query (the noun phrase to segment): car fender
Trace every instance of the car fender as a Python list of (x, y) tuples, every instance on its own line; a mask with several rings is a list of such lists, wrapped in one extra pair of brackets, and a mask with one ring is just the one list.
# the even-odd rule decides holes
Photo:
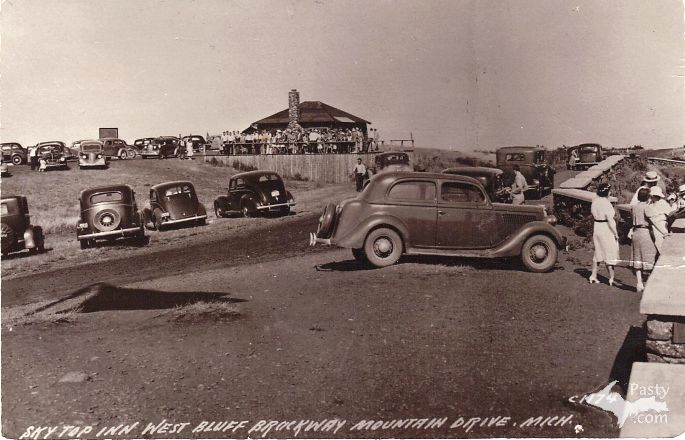
[(24, 240), (24, 247), (27, 249), (32, 249), (37, 247), (37, 242), (39, 241), (39, 237), (37, 237), (37, 233), (40, 232), (36, 230), (33, 225), (29, 225), (24, 232), (23, 236)]
[(535, 221), (524, 224), (516, 233), (511, 235), (503, 242), (496, 246), (492, 253), (491, 257), (505, 257), (520, 256), (524, 242), (531, 236), (540, 234), (550, 236), (554, 241), (558, 248), (565, 248), (566, 244), (566, 238), (553, 226), (543, 221)]
[(207, 214), (206, 209), (204, 205), (204, 204), (198, 202), (198, 215), (205, 215)]
[(400, 235), (403, 241), (405, 248), (411, 245), (409, 230), (405, 223), (400, 219), (394, 216), (384, 215), (379, 214), (370, 216), (366, 218), (349, 231), (340, 231), (336, 230), (331, 243), (341, 247), (357, 249), (362, 247), (367, 236), (370, 231), (378, 227), (389, 227), (397, 231)]
[(218, 206), (225, 211), (229, 206), (228, 196), (220, 196), (216, 198), (214, 202), (214, 206)]
[(243, 202), (248, 201), (252, 203), (256, 206), (259, 199), (255, 193), (251, 192), (246, 194), (245, 194), (241, 197), (240, 202), (240, 206), (242, 206)]

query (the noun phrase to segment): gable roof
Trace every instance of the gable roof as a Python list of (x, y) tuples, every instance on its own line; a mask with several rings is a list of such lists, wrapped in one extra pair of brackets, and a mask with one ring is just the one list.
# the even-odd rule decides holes
[[(370, 122), (346, 112), (319, 101), (304, 101), (299, 104), (299, 117), (298, 122), (306, 124), (317, 123), (333, 123), (338, 122), (349, 123), (370, 124)], [(269, 124), (285, 124), (289, 123), (289, 109), (286, 109), (260, 120), (252, 123), (258, 125)]]

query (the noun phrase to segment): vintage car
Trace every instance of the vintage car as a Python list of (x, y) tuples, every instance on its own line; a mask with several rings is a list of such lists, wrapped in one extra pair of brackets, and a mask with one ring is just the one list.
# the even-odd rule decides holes
[(56, 147), (52, 150), (60, 150), (64, 156), (66, 161), (77, 160), (77, 156), (74, 151), (67, 147), (65, 143), (60, 141), (49, 141), (45, 142), (42, 142), (35, 145), (39, 150), (45, 147)]
[(198, 199), (195, 189), (192, 183), (187, 181), (174, 181), (159, 184), (150, 188), (150, 205), (144, 209), (144, 216), (146, 224), (150, 224), (159, 231), (171, 225), (205, 225), (207, 217), (205, 206)]
[(137, 245), (143, 245), (146, 239), (142, 214), (138, 209), (133, 189), (128, 185), (109, 185), (82, 190), (79, 196), (80, 215), (77, 225), (77, 236), (82, 250), (96, 245), (97, 240), (104, 239), (112, 241), (118, 238), (132, 238)]
[(193, 151), (196, 152), (203, 152), (210, 147), (202, 135), (190, 135), (188, 136), (184, 136), (181, 140), (182, 145), (189, 141), (192, 143)]
[(106, 157), (109, 158), (115, 157), (122, 160), (135, 158), (137, 152), (123, 140), (118, 138), (103, 138), (99, 139), (103, 145), (103, 150)]
[(66, 146), (60, 145), (56, 143), (46, 143), (38, 145), (36, 154), (40, 161), (44, 161), (46, 169), (68, 169), (67, 156), (65, 152)]
[(554, 187), (554, 178), (556, 170), (546, 162), (546, 153), (545, 149), (539, 147), (519, 146), (503, 147), (496, 150), (496, 167), (504, 171), (503, 178), (505, 186), (511, 186), (514, 178), (513, 165), (519, 165), (521, 173), (525, 176), (530, 191), (539, 198), (543, 198), (546, 192), (550, 192)]
[(291, 193), (286, 190), (282, 178), (276, 173), (272, 171), (252, 171), (236, 174), (230, 178), (227, 195), (218, 197), (214, 203), (214, 209), (217, 218), (232, 215), (241, 214), (246, 217), (253, 217), (261, 213), (274, 212), (287, 216), (296, 204)]
[(503, 178), (504, 172), (498, 168), (484, 167), (474, 167), (463, 166), (444, 169), (442, 173), (468, 176), (474, 178), (479, 181), (484, 188), (491, 200), (491, 201), (501, 203), (511, 203), (512, 201), (510, 188), (504, 185)]
[(42, 227), (31, 225), (27, 199), (23, 196), (3, 196), (1, 200), (1, 233), (0, 244), (3, 257), (11, 252), (15, 252), (28, 249), (30, 253), (42, 252), (44, 249), (44, 237)]
[(604, 159), (603, 150), (601, 144), (591, 143), (586, 143), (571, 147), (566, 150), (567, 156), (566, 160), (567, 164), (567, 169), (572, 170), (579, 170), (586, 169), (592, 166), (596, 165)]
[(179, 139), (174, 136), (162, 136), (154, 139), (139, 152), (144, 160), (151, 157), (161, 159), (171, 157), (176, 157), (178, 153)]
[(369, 178), (373, 175), (385, 172), (398, 171), (414, 171), (414, 170), (410, 162), (410, 158), (408, 154), (404, 152), (385, 152), (379, 154), (374, 157), (374, 162), (372, 166), (368, 167), (367, 172)]
[(102, 142), (95, 140), (86, 140), (80, 141), (79, 152), (79, 169), (90, 168), (106, 168), (108, 165), (108, 159), (104, 154)]
[(27, 150), (22, 147), (19, 143), (0, 143), (0, 149), (2, 153), (2, 162), (10, 162), (15, 165), (27, 164), (28, 160), (28, 154)]
[(321, 244), (350, 248), (355, 259), (378, 268), (395, 264), (403, 254), (493, 258), (506, 257), (520, 257), (525, 267), (532, 272), (545, 272), (551, 270), (556, 263), (559, 249), (566, 247), (566, 239), (555, 229), (556, 219), (546, 213), (543, 205), (515, 205), (492, 203), (478, 180), (466, 176), (431, 173), (392, 172), (376, 176), (357, 197), (345, 200), (338, 205), (329, 204), (320, 218), (317, 232), (310, 234), (310, 245)]

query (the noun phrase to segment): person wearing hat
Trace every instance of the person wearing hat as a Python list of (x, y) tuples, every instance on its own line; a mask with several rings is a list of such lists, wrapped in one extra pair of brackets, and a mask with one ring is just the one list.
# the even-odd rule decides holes
[(678, 210), (685, 208), (685, 184), (679, 186), (678, 191), (678, 197), (676, 201), (676, 206)]
[(597, 195), (592, 201), (591, 206), (591, 213), (594, 220), (593, 235), (594, 253), (592, 267), (592, 272), (589, 278), (590, 283), (599, 283), (597, 276), (599, 262), (600, 263), (604, 262), (608, 269), (609, 275), (609, 285), (613, 287), (614, 281), (614, 266), (617, 264), (619, 255), (618, 234), (615, 219), (615, 211), (609, 199), (611, 185), (607, 183), (603, 183), (598, 186)]
[(650, 224), (645, 212), (649, 208), (650, 192), (647, 188), (641, 188), (638, 192), (638, 203), (632, 206), (632, 226), (629, 237), (631, 238), (631, 265), (635, 271), (636, 281), (636, 290), (641, 293), (644, 289), (642, 275), (643, 271), (650, 271), (653, 269), (656, 259), (657, 250), (650, 232)]
[(659, 175), (654, 171), (648, 171), (643, 178), (641, 186), (637, 189), (632, 198), (630, 204), (632, 206), (638, 203), (637, 197), (640, 189), (645, 188), (649, 189), (657, 185), (660, 179)]
[(662, 189), (658, 186), (654, 186), (650, 188), (650, 194), (652, 201), (646, 210), (646, 215), (652, 225), (652, 231), (655, 245), (658, 251), (660, 251), (664, 238), (668, 233), (668, 229), (667, 216), (671, 214), (674, 210), (665, 199)]

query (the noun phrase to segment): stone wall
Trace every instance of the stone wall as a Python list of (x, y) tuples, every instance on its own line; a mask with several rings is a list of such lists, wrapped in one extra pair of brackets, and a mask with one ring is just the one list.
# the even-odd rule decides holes
[(646, 342), (647, 358), (649, 362), (660, 362), (681, 364), (685, 364), (685, 340), (678, 339), (681, 332), (678, 327), (682, 326), (685, 330), (685, 317), (681, 317), (664, 315), (649, 315), (645, 323), (647, 338)]

